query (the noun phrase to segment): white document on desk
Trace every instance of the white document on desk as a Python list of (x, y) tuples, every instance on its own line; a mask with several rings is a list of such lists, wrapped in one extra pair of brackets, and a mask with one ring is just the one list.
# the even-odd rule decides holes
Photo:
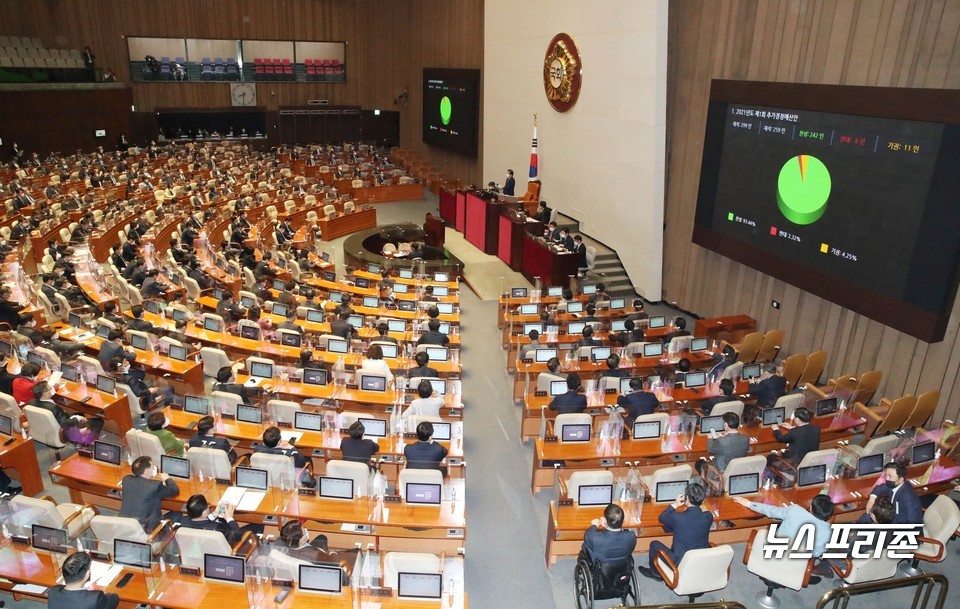
[(113, 565), (97, 561), (92, 561), (91, 566), (90, 579), (96, 586), (105, 587), (109, 585), (123, 570), (123, 565)]
[(253, 511), (257, 509), (267, 492), (261, 491), (255, 491), (247, 489), (244, 493), (242, 498), (238, 504), (236, 504), (236, 509), (240, 511)]
[(247, 490), (247, 489), (240, 487), (229, 487), (220, 498), (220, 503), (227, 503), (236, 506), (238, 506)]
[(47, 587), (30, 584), (17, 584), (11, 589), (15, 592), (20, 592), (28, 594), (38, 595), (46, 593)]

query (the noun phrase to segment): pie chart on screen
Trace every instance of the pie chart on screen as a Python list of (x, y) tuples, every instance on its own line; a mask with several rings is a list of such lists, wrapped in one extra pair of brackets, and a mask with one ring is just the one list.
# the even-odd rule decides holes
[(779, 173), (777, 188), (777, 198), (779, 209), (788, 220), (799, 225), (809, 225), (820, 219), (825, 212), (832, 185), (831, 177), (828, 169), (822, 161), (811, 155), (802, 154), (793, 157), (784, 164)]

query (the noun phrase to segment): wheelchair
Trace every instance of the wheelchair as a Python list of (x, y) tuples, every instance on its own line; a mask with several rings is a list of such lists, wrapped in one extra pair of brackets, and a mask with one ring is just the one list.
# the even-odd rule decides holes
[(593, 609), (594, 601), (620, 598), (622, 605), (627, 605), (627, 598), (631, 599), (630, 605), (640, 605), (640, 591), (637, 574), (632, 555), (628, 560), (618, 563), (602, 563), (592, 558), (584, 547), (579, 554), (575, 570), (575, 595), (578, 609)]

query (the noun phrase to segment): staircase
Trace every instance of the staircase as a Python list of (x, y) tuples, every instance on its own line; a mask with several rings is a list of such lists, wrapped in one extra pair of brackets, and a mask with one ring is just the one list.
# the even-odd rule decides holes
[(580, 231), (578, 221), (558, 212), (556, 219), (557, 224), (559, 228), (567, 228), (571, 235), (580, 234), (585, 244), (596, 249), (595, 268), (586, 275), (588, 279), (605, 284), (608, 292), (613, 296), (620, 296), (634, 299), (637, 295), (621, 262), (617, 253), (611, 249)]

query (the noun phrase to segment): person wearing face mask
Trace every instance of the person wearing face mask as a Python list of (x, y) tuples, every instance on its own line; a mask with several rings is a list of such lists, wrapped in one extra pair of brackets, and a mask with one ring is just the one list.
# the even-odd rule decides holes
[(330, 556), (328, 550), (327, 539), (325, 535), (319, 534), (311, 541), (309, 537), (309, 533), (296, 518), (289, 521), (281, 528), (280, 539), (286, 547), (285, 552), (290, 557), (315, 563), (328, 561)]
[(119, 595), (115, 593), (107, 593), (96, 589), (86, 590), (86, 585), (90, 578), (92, 560), (89, 554), (85, 552), (77, 552), (68, 556), (64, 561), (61, 568), (64, 584), (51, 587), (47, 592), (48, 606), (52, 609), (115, 609), (119, 603)]
[(505, 181), (502, 189), (502, 193), (507, 196), (515, 196), (515, 183), (514, 173), (512, 169), (508, 169)]
[(167, 429), (169, 422), (163, 412), (158, 411), (150, 414), (147, 425), (147, 432), (157, 437), (160, 441), (165, 453), (179, 457), (184, 455), (184, 444), (172, 432)]
[(573, 239), (566, 228), (560, 228), (559, 234), (558, 243), (563, 246), (566, 250), (570, 251), (574, 251), (574, 243)]
[(121, 505), (118, 516), (137, 519), (143, 527), (145, 532), (149, 534), (159, 525), (161, 517), (161, 506), (164, 499), (175, 497), (180, 493), (180, 489), (174, 480), (165, 473), (160, 473), (158, 468), (149, 456), (143, 456), (136, 459), (131, 467), (132, 474), (127, 475), (122, 479), (121, 486), (122, 496)]
[(193, 529), (220, 531), (231, 546), (240, 541), (244, 533), (249, 532), (256, 535), (263, 532), (263, 525), (254, 523), (240, 527), (234, 519), (235, 506), (231, 504), (225, 504), (222, 508), (215, 504), (211, 506), (203, 494), (195, 494), (189, 498), (185, 505), (185, 513), (168, 514), (169, 518), (177, 522), (182, 527)]
[(865, 514), (859, 519), (857, 523), (866, 524), (875, 522), (871, 517), (874, 505), (879, 497), (886, 497), (890, 499), (894, 509), (893, 524), (923, 524), (923, 514), (921, 502), (913, 486), (906, 480), (907, 468), (907, 463), (902, 461), (893, 461), (885, 464), (883, 472), (885, 481), (872, 490), (866, 506)]

